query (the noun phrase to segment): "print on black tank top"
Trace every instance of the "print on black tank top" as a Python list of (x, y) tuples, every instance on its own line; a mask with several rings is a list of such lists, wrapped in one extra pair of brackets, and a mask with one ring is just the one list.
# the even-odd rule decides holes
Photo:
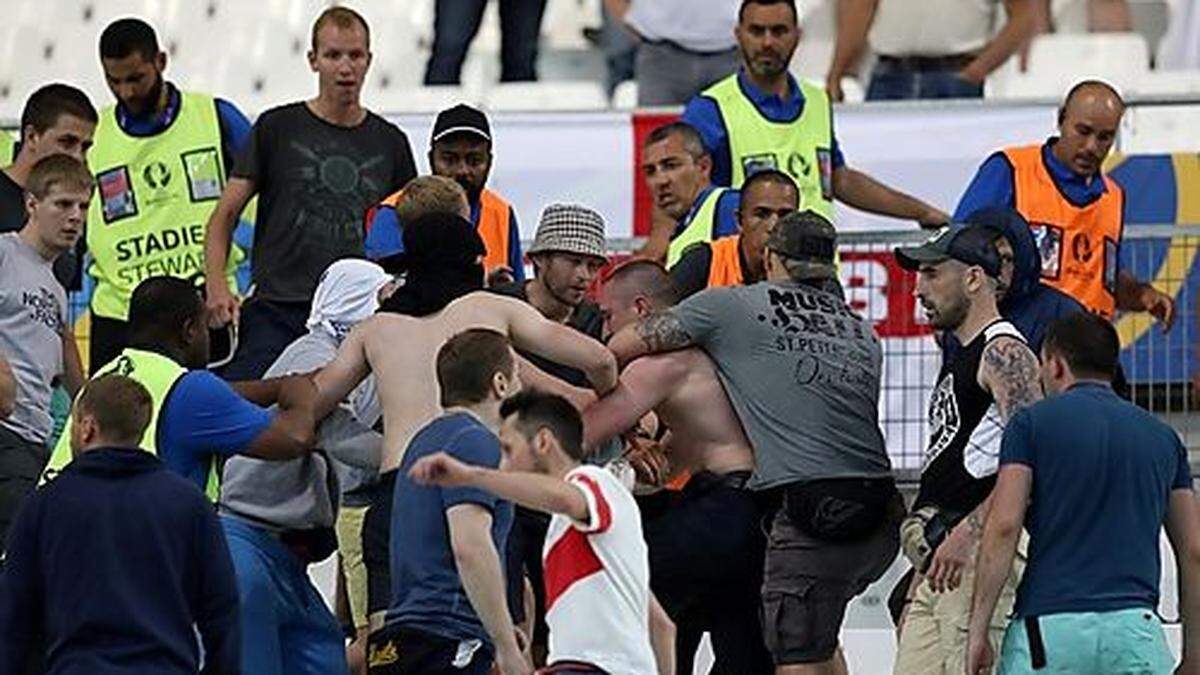
[(933, 505), (953, 516), (952, 522), (957, 522), (987, 498), (995, 482), (1003, 423), (993, 396), (978, 384), (978, 374), (985, 346), (998, 337), (1006, 336), (1025, 341), (1020, 332), (1007, 321), (997, 320), (985, 328), (950, 361), (943, 360), (936, 387), (931, 394), (928, 412), (929, 436), (920, 482), (920, 487), (914, 509)]

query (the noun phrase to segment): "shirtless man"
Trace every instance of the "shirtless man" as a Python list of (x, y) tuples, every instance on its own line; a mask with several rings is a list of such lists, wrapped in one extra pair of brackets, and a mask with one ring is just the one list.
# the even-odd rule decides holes
[[(537, 310), (516, 299), (478, 291), (483, 285), (483, 244), (472, 224), (454, 214), (431, 214), (406, 225), (404, 233), (405, 261), (409, 271), (405, 284), (383, 304), (384, 311), (358, 325), (344, 341), (334, 360), (314, 377), (318, 392), (317, 410), (320, 417), (332, 410), (370, 373), (375, 373), (384, 426), (381, 484), (400, 466), (403, 451), (413, 436), (425, 423), (441, 414), (435, 364), (437, 351), (451, 337), (468, 329), (489, 328), (507, 336), (516, 347), (584, 372), (598, 393), (603, 394), (615, 387), (617, 374), (615, 359), (603, 346), (568, 327), (545, 319)], [(387, 607), (386, 554), (379, 568), (368, 563), (369, 607), (373, 613)], [(380, 532), (386, 542), (386, 516)], [(368, 547), (369, 532), (364, 532), (364, 549)], [(376, 531), (369, 522), (364, 528)]]
[[(772, 662), (763, 642), (759, 611), (763, 545), (754, 498), (744, 487), (755, 465), (752, 449), (718, 378), (712, 361), (701, 349), (688, 349), (638, 358), (625, 367), (615, 390), (584, 410), (585, 442), (590, 448), (633, 427), (651, 410), (669, 430), (664, 442), (671, 473), (693, 472), (682, 490), (664, 490), (640, 499), (650, 556), (652, 589), (676, 624), (677, 672), (690, 672), (701, 634), (711, 632), (716, 661), (713, 672), (770, 672)], [(636, 260), (617, 268), (607, 279), (599, 298), (607, 335), (674, 304), (674, 288), (667, 272), (656, 262)]]

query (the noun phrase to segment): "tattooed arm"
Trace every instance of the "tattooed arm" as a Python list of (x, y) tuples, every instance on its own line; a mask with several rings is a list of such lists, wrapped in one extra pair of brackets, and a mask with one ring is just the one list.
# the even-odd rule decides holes
[(1010, 337), (998, 337), (985, 346), (978, 375), (978, 382), (983, 388), (991, 393), (998, 407), (1002, 420), (1006, 424), (1017, 411), (1043, 399), (1038, 359), (1023, 341)]
[(652, 314), (621, 330), (612, 337), (608, 345), (621, 367), (637, 358), (645, 355), (682, 349), (693, 345), (693, 337), (688, 333), (681, 320), (669, 311), (661, 311)]

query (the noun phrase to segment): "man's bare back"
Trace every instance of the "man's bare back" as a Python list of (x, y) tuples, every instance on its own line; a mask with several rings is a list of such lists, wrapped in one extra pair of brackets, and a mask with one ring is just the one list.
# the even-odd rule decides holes
[(589, 447), (632, 428), (648, 412), (653, 410), (670, 431), (667, 447), (673, 469), (706, 470), (719, 474), (742, 470), (752, 470), (754, 465), (752, 448), (722, 386), (713, 362), (701, 349), (689, 349), (640, 358), (630, 363), (621, 374), (617, 388), (584, 410), (585, 442)]
[(317, 414), (329, 410), (370, 373), (375, 373), (384, 424), (384, 445), (381, 473), (398, 468), (410, 439), (425, 424), (442, 412), (435, 368), (437, 352), (449, 338), (465, 330), (480, 328), (491, 329), (508, 336), (516, 347), (586, 372), (597, 391), (611, 390), (616, 378), (615, 359), (601, 344), (567, 327), (547, 320), (524, 302), (485, 292), (474, 292), (453, 301), (438, 313), (421, 318), (385, 313), (377, 315), (359, 325), (346, 339), (333, 362), (317, 374), (316, 383), (319, 393)]

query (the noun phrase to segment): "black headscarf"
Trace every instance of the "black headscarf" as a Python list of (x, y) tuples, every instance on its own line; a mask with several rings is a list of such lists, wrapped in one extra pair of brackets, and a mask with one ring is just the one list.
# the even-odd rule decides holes
[(453, 300), (469, 293), (483, 288), (484, 271), (482, 261), (486, 248), (474, 225), (456, 214), (446, 213), (430, 213), (403, 225), (404, 252), (386, 260), (384, 267), (390, 272), (405, 272), (404, 284), (389, 298), (382, 303), (379, 311), (422, 317), (438, 312)]

